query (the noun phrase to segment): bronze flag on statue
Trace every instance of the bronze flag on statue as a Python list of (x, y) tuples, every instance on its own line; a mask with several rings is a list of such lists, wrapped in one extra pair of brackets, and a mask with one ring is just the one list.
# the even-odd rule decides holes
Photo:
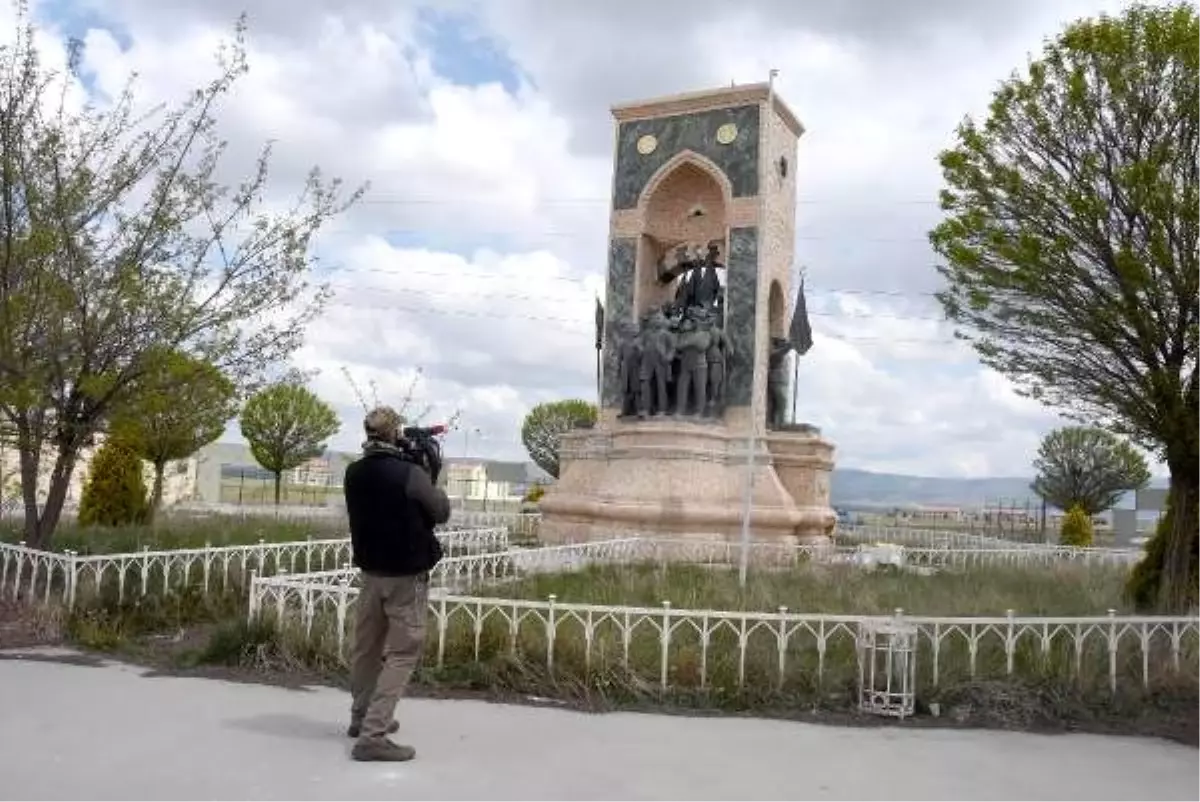
[(813, 344), (812, 330), (808, 315), (804, 291), (804, 280), (803, 275), (800, 281), (793, 311), (789, 337), (792, 348), (800, 355), (806, 354), (811, 348)]

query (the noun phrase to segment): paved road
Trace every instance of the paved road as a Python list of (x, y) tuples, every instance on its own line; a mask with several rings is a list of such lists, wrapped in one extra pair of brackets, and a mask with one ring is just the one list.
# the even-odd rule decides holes
[(723, 799), (1200, 799), (1196, 749), (1157, 741), (1079, 735), (1051, 736), (949, 730), (849, 729), (754, 719), (697, 719), (631, 714), (586, 715), (566, 711), (465, 702), (413, 700), (402, 708), (403, 731), (418, 750), (418, 761), (405, 765), (355, 764), (348, 759), (349, 742), (343, 734), (346, 697), (332, 688), (299, 691), (188, 678), (144, 677), (141, 669), (113, 663), (91, 666), (19, 659), (0, 653), (0, 797), (10, 799)]

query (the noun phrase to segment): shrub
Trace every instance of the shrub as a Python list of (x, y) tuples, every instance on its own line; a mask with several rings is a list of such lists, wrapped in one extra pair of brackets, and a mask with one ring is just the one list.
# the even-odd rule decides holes
[(545, 487), (541, 484), (535, 483), (527, 490), (522, 502), (534, 504), (538, 503), (546, 493)]
[[(1168, 501), (1153, 535), (1146, 544), (1143, 558), (1135, 565), (1128, 578), (1125, 588), (1127, 601), (1142, 613), (1156, 610), (1159, 598), (1162, 575), (1162, 567), (1165, 561), (1167, 544), (1174, 524), (1171, 506)], [(1190, 583), (1193, 590), (1200, 584), (1200, 578), (1197, 574), (1197, 559), (1193, 556), (1192, 563), (1193, 567)], [(1193, 540), (1193, 554), (1197, 544)]]
[(93, 458), (88, 479), (82, 494), (78, 517), (81, 526), (105, 526), (112, 527), (141, 523), (146, 520), (149, 508), (143, 474), (143, 462), (134, 451), (113, 437), (104, 442)]
[(1068, 511), (1063, 521), (1060, 536), (1060, 544), (1067, 546), (1086, 547), (1093, 545), (1094, 531), (1091, 518), (1081, 506), (1075, 505)]

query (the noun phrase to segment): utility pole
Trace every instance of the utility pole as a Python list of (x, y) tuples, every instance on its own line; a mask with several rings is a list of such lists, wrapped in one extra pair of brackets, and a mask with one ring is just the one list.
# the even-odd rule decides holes
[[(747, 438), (747, 452), (745, 492), (743, 507), (739, 565), (739, 586), (745, 588), (747, 580), (750, 539), (750, 529), (754, 483), (756, 436), (756, 427), (764, 422), (757, 388), (761, 385), (758, 380), (762, 370), (756, 332), (754, 349), (752, 355), (751, 413)], [(760, 135), (764, 143), (769, 142), (771, 121), (773, 120), (774, 80), (778, 73), (778, 69), (771, 69), (769, 73), (766, 115)], [(766, 194), (760, 186), (759, 193), (759, 220), (758, 237), (762, 236), (762, 227), (766, 217)], [(759, 255), (761, 260), (762, 250), (760, 246)], [(760, 154), (766, 150), (760, 147)]]

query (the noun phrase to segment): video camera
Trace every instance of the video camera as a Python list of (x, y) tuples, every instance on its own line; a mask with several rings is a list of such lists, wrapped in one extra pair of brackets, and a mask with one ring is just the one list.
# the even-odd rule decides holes
[(446, 433), (448, 427), (441, 424), (429, 427), (403, 427), (398, 445), (405, 459), (425, 469), (436, 485), (443, 464), (441, 443), (438, 438)]

